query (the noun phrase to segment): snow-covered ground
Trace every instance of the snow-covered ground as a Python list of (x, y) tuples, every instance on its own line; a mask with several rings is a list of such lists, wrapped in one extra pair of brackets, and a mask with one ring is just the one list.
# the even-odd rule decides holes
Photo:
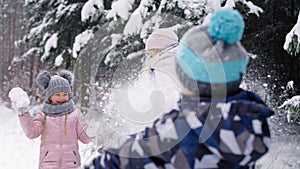
[[(0, 104), (0, 144), (1, 148), (0, 159), (0, 163), (1, 169), (15, 169), (19, 168), (26, 169), (37, 169), (38, 165), (38, 161), (39, 147), (40, 142), (39, 138), (32, 140), (28, 139), (23, 133), (17, 117), (16, 113), (10, 109)], [(288, 136), (288, 137), (284, 134), (275, 134), (273, 140), (270, 152), (259, 161), (257, 165), (257, 169), (300, 169), (300, 138), (298, 134)], [(80, 145), (82, 159), (83, 164), (87, 160), (87, 155), (84, 155), (86, 146), (81, 144)]]
[(271, 148), (268, 154), (263, 157), (257, 164), (257, 169), (299, 169), (300, 167), (300, 126), (296, 124), (287, 124), (285, 117), (286, 114), (281, 114), (281, 112), (277, 112), (269, 121), (272, 139)]
[(15, 168), (31, 169), (38, 168), (38, 163), (39, 143), (40, 143), (39, 139), (30, 140), (25, 136), (19, 123), (17, 114), (10, 109), (0, 105), (1, 114), (0, 112), (0, 144), (1, 148), (0, 159), (0, 164), (2, 169), (17, 169)]
[(272, 143), (270, 152), (266, 155), (259, 161), (257, 165), (257, 169), (299, 169), (300, 167), (300, 139), (299, 135), (293, 135), (288, 137), (284, 136), (280, 137), (276, 136), (273, 137), (273, 143)]

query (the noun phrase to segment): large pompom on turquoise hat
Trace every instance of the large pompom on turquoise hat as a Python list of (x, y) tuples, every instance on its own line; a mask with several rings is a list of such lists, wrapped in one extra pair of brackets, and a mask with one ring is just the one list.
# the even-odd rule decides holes
[(214, 40), (218, 40), (220, 39), (224, 41), (229, 44), (235, 43), (241, 39), (244, 31), (245, 24), (243, 19), (239, 12), (235, 10), (231, 9), (221, 9), (213, 14), (211, 17), (211, 20), (208, 27), (208, 33), (212, 36)]

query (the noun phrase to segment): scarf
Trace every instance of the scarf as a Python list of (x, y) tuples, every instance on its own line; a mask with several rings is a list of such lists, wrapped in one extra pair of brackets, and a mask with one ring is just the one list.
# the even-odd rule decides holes
[(74, 103), (72, 99), (69, 100), (69, 101), (59, 105), (53, 105), (48, 103), (44, 103), (42, 110), (47, 116), (61, 116), (69, 113), (74, 111), (75, 108)]

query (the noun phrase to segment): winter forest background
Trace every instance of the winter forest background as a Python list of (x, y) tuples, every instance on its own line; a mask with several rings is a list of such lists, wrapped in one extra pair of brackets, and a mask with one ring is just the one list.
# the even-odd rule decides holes
[[(118, 116), (116, 108), (112, 105), (110, 89), (134, 81), (147, 55), (144, 50), (145, 40), (152, 31), (160, 27), (170, 27), (181, 37), (186, 30), (194, 25), (205, 24), (206, 18), (212, 12), (221, 7), (234, 7), (243, 14), (246, 24), (246, 28), (241, 42), (247, 50), (251, 58), (244, 81), (244, 87), (258, 93), (276, 111), (276, 115), (270, 119), (273, 134), (275, 139), (286, 141), (286, 135), (297, 143), (300, 135), (300, 72), (300, 5), (299, 0), (194, 0), (0, 0), (0, 19), (0, 102), (10, 108), (8, 93), (11, 88), (18, 86), (22, 87), (29, 95), (33, 106), (42, 103), (42, 93), (36, 86), (35, 77), (43, 69), (54, 71), (61, 69), (68, 69), (75, 73), (74, 100), (85, 112), (91, 124), (99, 124), (108, 123), (113, 126), (114, 130), (120, 130), (124, 122)], [(99, 133), (105, 133), (99, 137), (113, 138), (113, 134), (103, 125), (95, 130)], [(102, 145), (112, 144), (110, 139), (100, 139), (97, 144)], [(299, 160), (291, 166), (300, 166)]]

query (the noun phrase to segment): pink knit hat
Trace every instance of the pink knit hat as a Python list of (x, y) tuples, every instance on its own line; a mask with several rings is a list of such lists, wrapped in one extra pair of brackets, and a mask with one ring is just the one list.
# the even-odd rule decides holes
[(158, 29), (153, 32), (152, 33), (149, 37), (146, 42), (146, 50), (153, 49), (164, 49), (178, 42), (178, 37), (176, 34), (176, 33), (169, 29), (163, 28), (159, 29)]

